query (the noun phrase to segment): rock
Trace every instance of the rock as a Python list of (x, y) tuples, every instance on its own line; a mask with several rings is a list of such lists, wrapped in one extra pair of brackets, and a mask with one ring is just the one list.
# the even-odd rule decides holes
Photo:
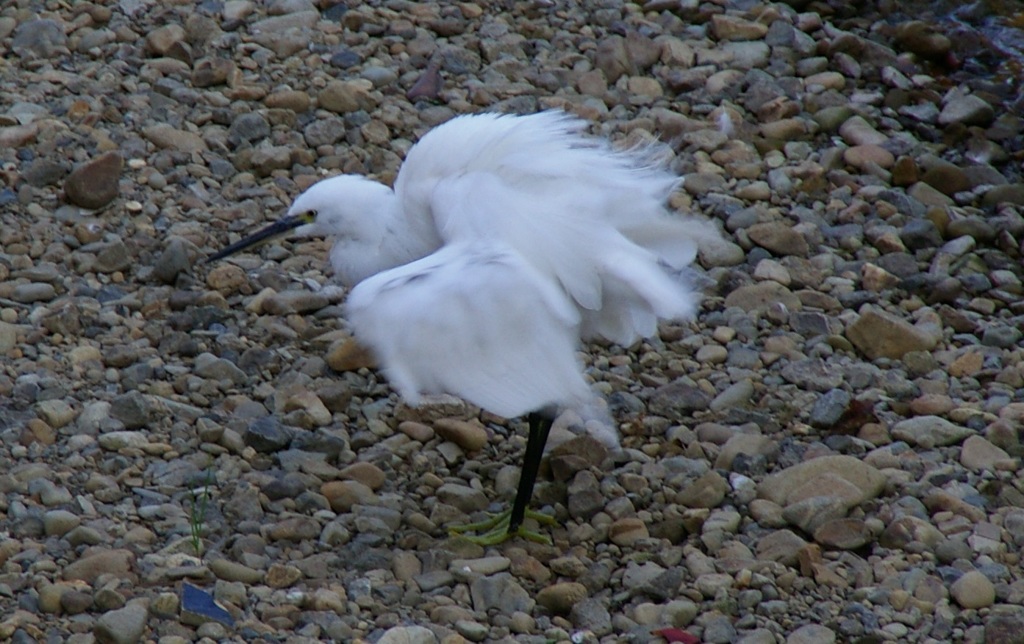
[(846, 328), (846, 336), (855, 347), (871, 359), (883, 357), (897, 359), (912, 351), (931, 351), (939, 341), (934, 335), (887, 312), (870, 306), (852, 323)]
[(809, 423), (816, 427), (831, 427), (837, 423), (851, 403), (851, 396), (845, 390), (834, 388), (817, 399), (810, 412)]
[(583, 584), (576, 582), (561, 582), (541, 589), (538, 593), (536, 599), (539, 604), (549, 611), (556, 614), (568, 614), (576, 604), (588, 596), (587, 588)]
[(333, 511), (341, 513), (349, 512), (354, 505), (367, 505), (376, 502), (377, 497), (371, 488), (361, 482), (353, 480), (345, 481), (329, 481), (322, 486), (320, 492), (327, 500)]
[(220, 579), (231, 582), (241, 582), (248, 585), (253, 585), (262, 583), (264, 577), (264, 573), (239, 563), (231, 561), (227, 559), (215, 559), (208, 564), (211, 571)]
[(823, 456), (789, 467), (766, 478), (758, 487), (758, 496), (783, 506), (819, 491), (834, 493), (839, 491), (835, 483), (846, 484), (843, 494), (849, 493), (848, 501), (850, 506), (857, 505), (880, 494), (885, 486), (885, 476), (875, 468), (855, 458), (841, 456)]
[(785, 639), (785, 644), (832, 644), (837, 641), (836, 633), (828, 627), (818, 624), (806, 624), (792, 631)]
[(740, 287), (731, 292), (725, 298), (725, 307), (737, 307), (749, 312), (757, 311), (762, 312), (776, 306), (781, 306), (784, 310), (793, 311), (801, 309), (800, 299), (785, 286), (775, 281), (766, 281)]
[(153, 266), (153, 276), (159, 281), (165, 284), (174, 284), (179, 274), (186, 273), (190, 270), (191, 266), (188, 249), (189, 243), (180, 237), (170, 237), (166, 245)]
[(71, 512), (64, 510), (50, 510), (44, 515), (43, 520), (44, 531), (46, 535), (61, 537), (80, 525), (81, 519), (76, 515)]
[(236, 71), (236, 67), (233, 61), (223, 58), (213, 57), (211, 58), (203, 58), (195, 62), (192, 73), (191, 81), (193, 86), (199, 88), (206, 88), (227, 83)]
[(438, 639), (430, 629), (422, 626), (395, 626), (385, 631), (377, 641), (377, 644), (437, 644)]
[(938, 117), (938, 122), (942, 125), (958, 124), (967, 125), (988, 125), (994, 118), (995, 112), (992, 106), (981, 98), (973, 94), (962, 95), (956, 94), (946, 101)]
[(123, 608), (105, 613), (97, 619), (94, 631), (97, 641), (106, 644), (134, 644), (141, 641), (145, 632), (148, 615), (145, 605), (134, 601)]
[(109, 574), (122, 579), (130, 579), (132, 575), (131, 570), (135, 560), (134, 554), (127, 550), (119, 549), (108, 550), (98, 549), (86, 551), (83, 556), (67, 565), (63, 569), (63, 578), (69, 580), (80, 580), (92, 584), (101, 574)]
[(995, 613), (988, 616), (985, 621), (984, 630), (984, 644), (1013, 644), (1020, 640), (1020, 634), (1024, 628), (1024, 615), (1019, 611), (1008, 614), (1001, 614)]
[(325, 360), (330, 368), (338, 372), (351, 371), (356, 371), (362, 368), (374, 368), (377, 363), (370, 350), (352, 338), (347, 338), (332, 343), (325, 356)]
[(127, 429), (136, 429), (144, 427), (150, 422), (154, 409), (148, 398), (138, 391), (132, 391), (115, 398), (111, 403), (110, 410), (110, 415), (120, 421)]
[(826, 520), (813, 531), (813, 535), (815, 542), (825, 547), (846, 550), (855, 550), (864, 546), (871, 542), (873, 536), (870, 530), (863, 520), (850, 518)]
[(930, 448), (955, 444), (974, 433), (970, 429), (957, 425), (937, 416), (921, 416), (900, 421), (894, 425), (891, 432), (893, 437), (899, 440), (903, 440), (913, 445), (918, 445), (925, 448)]
[(756, 554), (759, 559), (777, 562), (789, 566), (797, 564), (797, 553), (808, 543), (790, 530), (776, 530), (760, 538), (756, 545)]
[(711, 397), (699, 388), (689, 384), (683, 378), (658, 388), (651, 397), (647, 407), (650, 413), (673, 419), (679, 419), (694, 411), (706, 409), (711, 401)]
[(967, 191), (972, 187), (964, 170), (950, 163), (940, 162), (927, 170), (921, 178), (922, 181), (946, 195), (951, 196), (959, 192)]
[(105, 153), (94, 159), (75, 168), (68, 176), (64, 184), (64, 191), (69, 201), (84, 208), (97, 209), (104, 207), (119, 195), (119, 183), (124, 161), (120, 154), (114, 151)]
[(445, 483), (438, 488), (436, 492), (438, 499), (447, 504), (457, 508), (462, 511), (468, 513), (482, 510), (486, 508), (488, 504), (487, 498), (481, 491), (468, 486), (451, 483)]
[(293, 585), (302, 579), (303, 575), (301, 570), (294, 566), (279, 564), (272, 564), (267, 571), (265, 579), (265, 583), (271, 588), (286, 588)]
[(488, 442), (488, 435), (486, 430), (477, 424), (452, 418), (443, 418), (436, 420), (433, 427), (436, 433), (444, 439), (454, 443), (467, 452), (475, 452), (486, 446)]
[(872, 165), (887, 169), (891, 168), (895, 163), (895, 158), (893, 154), (879, 145), (871, 144), (864, 144), (850, 147), (845, 150), (843, 156), (845, 162), (861, 171), (870, 171)]
[(900, 238), (909, 250), (914, 251), (926, 248), (937, 248), (941, 246), (943, 242), (941, 233), (933, 222), (927, 219), (922, 218), (920, 219), (913, 219), (907, 222), (900, 231)]
[(1005, 450), (993, 444), (981, 436), (974, 435), (968, 437), (961, 446), (960, 461), (963, 466), (979, 472), (991, 472), (998, 470), (1013, 471), (1017, 469), (1017, 459), (1012, 458)]
[(715, 471), (711, 470), (683, 489), (676, 496), (676, 502), (687, 507), (698, 508), (714, 508), (721, 504), (729, 490), (729, 485), (727, 480)]
[(847, 143), (853, 146), (871, 145), (878, 146), (884, 146), (888, 141), (888, 137), (881, 133), (872, 126), (862, 116), (856, 115), (846, 120), (839, 128), (839, 133)]
[(807, 242), (800, 233), (787, 224), (773, 222), (756, 224), (747, 229), (747, 233), (751, 241), (779, 256), (795, 255), (801, 257), (807, 256), (809, 249)]
[(271, 315), (289, 315), (293, 313), (311, 313), (331, 304), (332, 297), (323, 291), (303, 291), (290, 290), (275, 293), (263, 301), (262, 311)]
[(725, 14), (713, 14), (711, 24), (714, 35), (719, 41), (746, 40), (757, 40), (762, 38), (768, 33), (768, 26), (760, 22), (753, 22), (736, 16)]
[(950, 586), (950, 595), (961, 607), (971, 609), (984, 608), (990, 606), (995, 602), (996, 596), (995, 586), (983, 573), (973, 570), (964, 574)]
[(625, 40), (622, 36), (611, 35), (599, 40), (595, 53), (595, 66), (604, 73), (605, 77), (609, 83), (614, 83), (624, 75), (632, 75), (636, 70), (627, 50)]
[(11, 42), (11, 50), (18, 56), (24, 59), (33, 59), (50, 60), (62, 51), (66, 51), (67, 37), (63, 26), (60, 22), (50, 19), (32, 19), (23, 21), (14, 31), (14, 36)]
[(982, 205), (986, 207), (994, 207), (1006, 203), (1020, 206), (1024, 205), (1024, 183), (1012, 183), (1014, 184), (999, 185), (993, 187), (985, 193), (982, 199)]
[(954, 202), (950, 197), (923, 181), (919, 181), (911, 186), (907, 189), (907, 195), (927, 206), (934, 207), (945, 207), (952, 206)]
[(586, 628), (598, 636), (606, 635), (612, 632), (612, 619), (609, 611), (599, 599), (587, 597), (574, 604), (570, 612), (570, 620), (578, 627)]
[(159, 123), (143, 128), (142, 132), (144, 137), (160, 148), (170, 149), (188, 153), (201, 152), (207, 150), (207, 145), (200, 135), (191, 132), (177, 129), (167, 123)]
[(510, 573), (504, 572), (489, 576), (482, 576), (473, 581), (470, 586), (470, 593), (474, 610), (481, 612), (496, 609), (505, 614), (520, 611), (529, 613), (533, 608), (536, 602), (522, 586), (517, 583)]
[(371, 82), (363, 79), (356, 79), (347, 81), (330, 81), (318, 95), (318, 103), (321, 108), (335, 113), (344, 114), (361, 110), (370, 110), (376, 106), (377, 101), (371, 93), (373, 86)]
[(11, 297), (14, 301), (26, 304), (49, 301), (54, 299), (57, 295), (56, 290), (52, 284), (46, 283), (29, 283), (25, 284), (18, 284), (11, 293)]
[(247, 428), (244, 438), (246, 444), (263, 453), (272, 453), (287, 448), (293, 437), (293, 432), (274, 418), (267, 416), (252, 421)]
[(913, 20), (901, 24), (896, 28), (895, 37), (897, 46), (926, 58), (937, 59), (942, 59), (951, 51), (952, 43), (948, 37), (935, 31), (935, 26), (922, 21)]
[[(633, 517), (627, 517), (617, 520), (609, 526), (608, 535), (611, 542), (621, 547), (628, 547), (633, 545), (639, 540), (648, 538), (650, 536), (646, 524), (640, 519)], [(545, 605), (544, 601), (539, 603)]]
[(209, 353), (202, 353), (196, 357), (193, 370), (195, 374), (203, 378), (221, 381), (221, 380), (228, 381), (234, 384), (243, 384), (247, 379), (246, 374), (231, 362), (225, 359), (221, 358)]

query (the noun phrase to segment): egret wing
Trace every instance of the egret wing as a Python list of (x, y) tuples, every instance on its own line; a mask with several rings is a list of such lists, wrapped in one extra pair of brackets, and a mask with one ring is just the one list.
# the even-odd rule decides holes
[(605, 140), (581, 135), (586, 123), (558, 111), (519, 117), (483, 114), (457, 118), (429, 132), (410, 152), (395, 184), (407, 218), (432, 221), (444, 243), (488, 239), (507, 244), (545, 276), (565, 290), (580, 311), (583, 337), (602, 337), (625, 345), (656, 333), (658, 319), (685, 319), (693, 316), (699, 297), (683, 270), (695, 258), (698, 246), (718, 237), (716, 229), (707, 223), (670, 214), (664, 204), (680, 180), (655, 161), (652, 146), (615, 150)]
[(583, 377), (577, 359), (579, 314), (564, 293), (509, 247), (483, 240), (470, 244), (451, 244), (426, 257), (368, 278), (354, 288), (347, 299), (347, 316), (358, 339), (373, 349), (389, 379), (404, 398), (415, 404), (423, 394), (452, 393), (496, 414), (510, 418), (551, 405), (586, 405), (593, 396)]

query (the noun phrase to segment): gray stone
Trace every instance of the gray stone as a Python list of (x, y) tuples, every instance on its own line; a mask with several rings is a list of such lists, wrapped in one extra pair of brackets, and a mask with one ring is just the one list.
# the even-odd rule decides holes
[(56, 20), (46, 19), (25, 20), (15, 31), (11, 44), (11, 50), (21, 58), (31, 59), (35, 58), (49, 60), (61, 52), (66, 50), (67, 37), (63, 25)]
[(134, 644), (141, 641), (145, 632), (148, 615), (145, 605), (134, 601), (123, 608), (105, 613), (97, 619), (94, 633), (98, 641), (107, 644)]
[(121, 422), (127, 429), (136, 429), (144, 427), (149, 423), (154, 413), (153, 407), (148, 397), (137, 391), (132, 391), (115, 398), (110, 404), (110, 415)]
[(209, 353), (203, 353), (196, 357), (194, 367), (194, 372), (201, 377), (220, 381), (223, 380), (229, 381), (235, 384), (243, 384), (247, 379), (246, 373), (231, 362), (225, 359), (219, 358)]
[(911, 444), (927, 448), (950, 445), (958, 443), (974, 432), (968, 428), (957, 425), (943, 418), (936, 416), (927, 415), (906, 419), (895, 424), (892, 429), (892, 434), (894, 438), (905, 441)]
[(473, 581), (469, 588), (474, 610), (481, 612), (486, 612), (492, 609), (496, 609), (503, 614), (509, 615), (514, 612), (519, 611), (530, 613), (536, 602), (524, 588), (508, 573), (503, 572), (492, 576), (483, 576)]
[(844, 390), (835, 388), (818, 398), (810, 411), (809, 422), (812, 426), (826, 428), (835, 425), (850, 404), (851, 400), (850, 394)]
[(249, 425), (244, 436), (245, 444), (263, 453), (272, 453), (287, 448), (293, 437), (293, 430), (283, 425), (275, 418), (271, 416), (254, 419)]

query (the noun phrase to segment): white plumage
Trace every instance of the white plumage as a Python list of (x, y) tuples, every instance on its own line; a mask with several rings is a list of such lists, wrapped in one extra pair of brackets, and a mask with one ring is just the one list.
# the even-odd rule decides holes
[(606, 141), (580, 134), (586, 123), (558, 111), (527, 116), (477, 115), (458, 117), (428, 132), (409, 152), (392, 190), (366, 178), (346, 175), (320, 181), (296, 199), (288, 214), (316, 213), (316, 222), (299, 228), (299, 234), (332, 236), (331, 261), (340, 280), (354, 287), (347, 302), (348, 317), (357, 338), (371, 346), (398, 392), (414, 403), (420, 394), (448, 392), (502, 416), (516, 416), (554, 404), (575, 406), (589, 397), (574, 356), (580, 339), (602, 338), (625, 345), (656, 333), (658, 319), (687, 319), (694, 315), (699, 298), (683, 274), (702, 242), (718, 237), (713, 225), (667, 212), (665, 202), (680, 180), (649, 160), (645, 149), (614, 151)]

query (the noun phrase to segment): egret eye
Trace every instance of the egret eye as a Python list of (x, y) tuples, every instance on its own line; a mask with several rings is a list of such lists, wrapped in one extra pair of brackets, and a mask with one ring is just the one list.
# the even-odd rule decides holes
[(305, 223), (314, 223), (319, 212), (315, 210), (309, 210), (297, 216)]

